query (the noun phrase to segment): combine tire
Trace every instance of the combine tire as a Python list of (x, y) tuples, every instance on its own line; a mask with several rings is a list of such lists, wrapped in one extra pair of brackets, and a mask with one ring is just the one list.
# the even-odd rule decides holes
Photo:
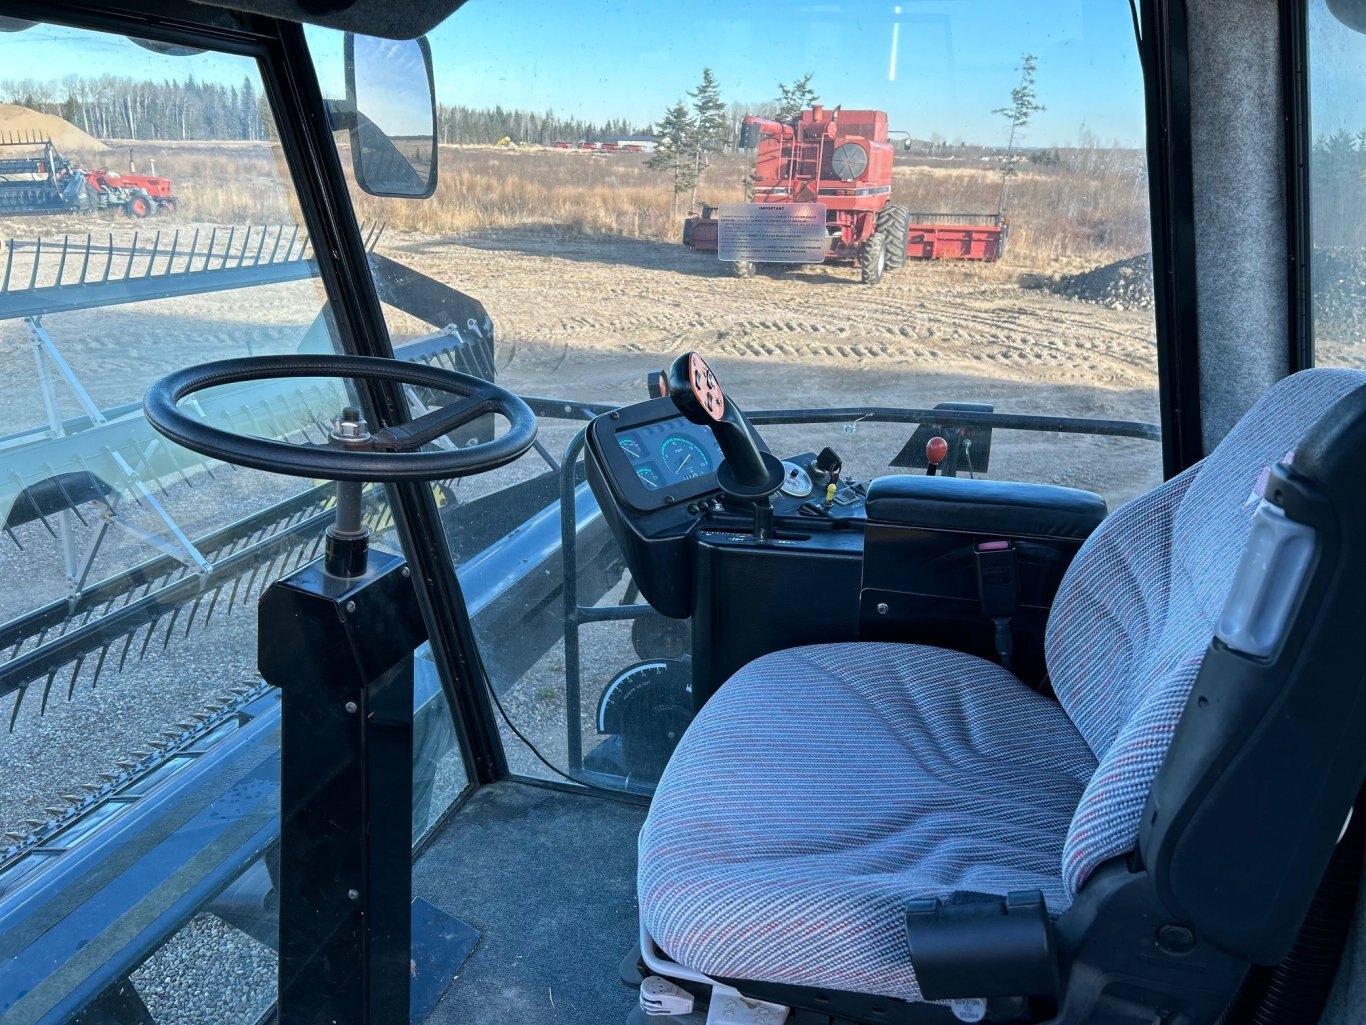
[(875, 285), (879, 283), (887, 266), (886, 238), (880, 230), (874, 233), (864, 244), (860, 253), (860, 280), (865, 285)]
[(754, 262), (741, 260), (733, 263), (733, 272), (736, 277), (743, 278), (750, 278), (754, 277), (757, 271), (757, 266)]
[(880, 225), (880, 231), (886, 235), (886, 265), (889, 270), (900, 269), (906, 262), (910, 212), (905, 206), (891, 205), (884, 210), (885, 218), (885, 227)]
[(134, 195), (125, 206), (125, 210), (128, 215), (138, 219), (142, 219), (150, 215), (153, 211), (153, 205), (150, 197), (145, 194), (140, 193)]

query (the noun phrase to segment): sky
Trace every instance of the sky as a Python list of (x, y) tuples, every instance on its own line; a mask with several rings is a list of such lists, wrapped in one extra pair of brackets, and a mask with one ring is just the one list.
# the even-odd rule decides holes
[[(1127, 0), (825, 0), (779, 4), (771, 0), (693, 0), (685, 5), (663, 0), (589, 0), (573, 4), (540, 0), (470, 0), (430, 36), (441, 103), (553, 111), (599, 122), (612, 117), (651, 123), (698, 82), (703, 66), (713, 68), (727, 102), (757, 103), (776, 96), (776, 84), (813, 71), (812, 84), (827, 105), (887, 110), (891, 126), (917, 137), (1003, 145), (1009, 125), (992, 111), (1009, 103), (1024, 52), (1038, 56), (1037, 98), (1047, 109), (1035, 114), (1022, 142), (1031, 146), (1073, 145), (1085, 139), (1139, 146), (1144, 139), (1141, 75)], [(94, 36), (41, 26), (23, 33), (0, 33), (0, 79), (110, 73), (157, 79), (195, 77), (236, 85), (254, 69), (245, 58), (208, 54), (185, 58), (158, 56), (121, 39)], [(1315, 132), (1366, 127), (1366, 90), (1361, 86), (1366, 40), (1334, 22), (1321, 0), (1310, 0), (1311, 86)], [(309, 30), (319, 74), (329, 95), (342, 93), (341, 33)]]

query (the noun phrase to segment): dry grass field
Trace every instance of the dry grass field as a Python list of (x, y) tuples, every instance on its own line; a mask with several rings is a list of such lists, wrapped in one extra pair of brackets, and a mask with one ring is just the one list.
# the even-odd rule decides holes
[[(501, 149), (490, 146), (441, 146), (439, 187), (431, 203), (357, 196), (358, 212), (364, 221), (381, 222), (398, 231), (445, 237), (506, 228), (544, 227), (567, 233), (668, 241), (680, 238), (682, 213), (676, 218), (667, 174), (648, 169), (644, 154), (605, 154), (537, 148)], [(1058, 166), (1023, 165), (1009, 183), (1005, 208), (1012, 227), (1006, 266), (1035, 271), (1098, 265), (1142, 253), (1148, 248), (1146, 183), (1140, 153), (1130, 150), (1099, 148), (1064, 150)], [(155, 162), (157, 173), (171, 178), (183, 206), (179, 219), (223, 224), (270, 223), (295, 219), (292, 191), (280, 184), (285, 175), (278, 148), (266, 143), (139, 143), (130, 150), (142, 174)], [(1001, 183), (1000, 166), (947, 159), (908, 159), (899, 155), (893, 182), (893, 200), (923, 212), (995, 212)], [(698, 204), (741, 200), (749, 157), (744, 154), (714, 155), (698, 189)], [(127, 167), (130, 149), (122, 146), (100, 154), (81, 155), (90, 166), (103, 163), (121, 171)], [(684, 193), (679, 211), (685, 211), (689, 196)]]

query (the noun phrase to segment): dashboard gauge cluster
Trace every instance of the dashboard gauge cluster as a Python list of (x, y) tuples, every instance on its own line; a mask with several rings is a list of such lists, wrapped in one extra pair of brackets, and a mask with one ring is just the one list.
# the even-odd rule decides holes
[(714, 475), (722, 457), (718, 446), (711, 432), (681, 417), (619, 429), (615, 435), (617, 444), (629, 463), (636, 482), (645, 492), (662, 492), (676, 485), (691, 481), (705, 484), (704, 491), (714, 488)]

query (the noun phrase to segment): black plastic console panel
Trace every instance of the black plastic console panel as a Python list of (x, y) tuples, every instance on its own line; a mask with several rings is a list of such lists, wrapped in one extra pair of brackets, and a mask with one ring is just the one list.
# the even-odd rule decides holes
[(1107, 515), (1105, 500), (1092, 492), (1050, 485), (952, 477), (903, 475), (879, 478), (871, 483), (867, 498), (868, 522), (999, 535), (1003, 537), (1040, 537), (1083, 541)]
[[(1057, 589), (1078, 548), (1107, 515), (1103, 498), (1090, 492), (1046, 485), (923, 476), (880, 477), (869, 486), (858, 628), (863, 639), (915, 642), (952, 648), (991, 659), (998, 659), (998, 630), (983, 604), (983, 572), (1005, 571), (1005, 587), (1012, 597), (1008, 617), (1013, 646), (1011, 669), (1024, 681), (1037, 686), (1046, 676), (1043, 646), (1045, 624)], [(982, 544), (996, 549), (986, 554), (977, 550)]]

